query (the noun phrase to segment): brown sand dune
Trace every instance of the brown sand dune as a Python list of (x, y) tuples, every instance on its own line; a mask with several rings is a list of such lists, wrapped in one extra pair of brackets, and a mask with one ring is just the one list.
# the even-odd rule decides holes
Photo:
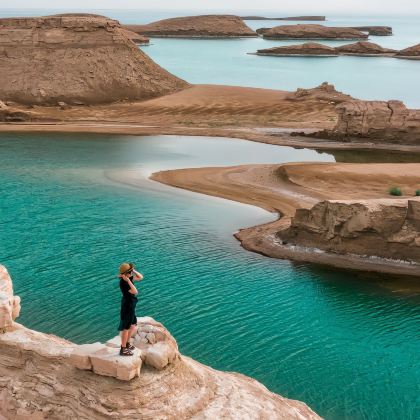
[(298, 163), (279, 165), (251, 165), (223, 168), (202, 168), (164, 171), (152, 175), (152, 179), (170, 185), (189, 190), (258, 206), (270, 211), (277, 212), (284, 217), (267, 224), (240, 230), (235, 236), (240, 240), (243, 247), (249, 250), (273, 257), (302, 259), (309, 262), (324, 263), (340, 267), (383, 272), (411, 274), (416, 268), (369, 260), (339, 255), (321, 257), (314, 254), (297, 255), (292, 252), (287, 252), (277, 243), (276, 234), (290, 225), (291, 218), (298, 208), (310, 208), (319, 201), (335, 199), (353, 199), (392, 198), (388, 192), (389, 187), (400, 186), (404, 194), (413, 198), (414, 191), (420, 187), (420, 164), (360, 164)]
[(335, 102), (340, 100), (335, 91), (327, 93), (324, 99), (318, 99), (319, 91), (314, 98), (309, 90), (304, 91), (309, 93), (298, 97), (290, 92), (274, 90), (217, 85), (196, 85), (171, 95), (140, 102), (128, 102), (116, 103), (91, 107), (74, 107), (64, 110), (53, 108), (36, 107), (32, 112), (35, 118), (68, 121), (75, 121), (79, 120), (140, 123), (146, 125), (172, 126), (211, 127), (260, 127), (269, 126), (325, 128), (332, 128), (336, 120)]

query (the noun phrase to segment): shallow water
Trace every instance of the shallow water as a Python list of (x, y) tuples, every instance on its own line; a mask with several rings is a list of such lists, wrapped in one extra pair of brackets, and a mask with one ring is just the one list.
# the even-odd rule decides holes
[(236, 140), (202, 138), (93, 136), (81, 135), (28, 135), (2, 134), (0, 144), (1, 205), (0, 210), (0, 261), (8, 266), (23, 304), (20, 322), (29, 327), (60, 335), (80, 343), (106, 339), (116, 334), (119, 306), (119, 292), (115, 275), (118, 264), (124, 260), (136, 261), (145, 277), (141, 292), (138, 315), (150, 315), (163, 322), (175, 336), (182, 352), (218, 369), (238, 371), (256, 378), (274, 391), (291, 398), (302, 400), (327, 419), (418, 419), (420, 375), (418, 356), (420, 352), (420, 297), (383, 277), (369, 276), (267, 258), (244, 251), (231, 234), (239, 228), (271, 220), (273, 216), (259, 209), (166, 187), (145, 179), (140, 190), (109, 181), (104, 172), (132, 168), (146, 175), (161, 168), (316, 160), (333, 161), (332, 155)]

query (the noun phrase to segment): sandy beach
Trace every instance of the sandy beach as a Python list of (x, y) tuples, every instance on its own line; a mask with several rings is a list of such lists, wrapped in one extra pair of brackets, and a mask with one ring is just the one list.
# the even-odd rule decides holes
[(290, 225), (291, 218), (298, 208), (309, 208), (320, 201), (330, 199), (350, 199), (389, 198), (388, 188), (398, 185), (407, 196), (417, 189), (420, 177), (420, 164), (348, 164), (326, 163), (294, 163), (281, 165), (249, 165), (224, 168), (197, 168), (159, 172), (152, 175), (153, 180), (180, 188), (254, 205), (279, 214), (279, 219), (271, 223), (239, 230), (235, 235), (245, 249), (275, 258), (286, 258), (315, 263), (331, 265), (342, 268), (398, 274), (419, 275), (419, 266), (382, 259), (370, 259), (352, 255), (342, 255), (288, 247), (281, 245), (274, 234)]

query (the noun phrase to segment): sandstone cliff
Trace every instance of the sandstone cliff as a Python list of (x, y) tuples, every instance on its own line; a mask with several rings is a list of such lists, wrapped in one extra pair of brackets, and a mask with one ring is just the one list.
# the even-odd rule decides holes
[(241, 18), (231, 15), (202, 15), (200, 16), (194, 16), (180, 17), (162, 20), (144, 25), (124, 25), (125, 28), (140, 34), (153, 37), (182, 37), (186, 38), (193, 37), (206, 38), (245, 37), (254, 37), (258, 35), (245, 24)]
[(187, 87), (187, 83), (170, 74), (155, 63), (129, 40), (117, 21), (98, 16), (76, 16), (70, 15), (33, 18), (22, 18), (0, 19), (0, 99), (22, 103), (50, 105), (58, 102), (91, 104), (104, 103), (122, 100), (137, 100), (155, 97), (174, 92)]
[(335, 201), (324, 201), (317, 204), (310, 209), (298, 209), (288, 229), (279, 232), (278, 236), (284, 244), (318, 249), (339, 254), (352, 254), (367, 257), (378, 257), (395, 260), (402, 260), (416, 263), (420, 263), (420, 199), (373, 199), (356, 201), (352, 200)]
[(133, 357), (118, 357), (119, 336), (105, 343), (77, 345), (61, 338), (30, 330), (14, 321), (20, 311), (20, 299), (13, 294), (12, 283), (5, 267), (0, 265), (0, 416), (8, 420), (47, 419), (59, 420), (74, 419), (86, 420), (107, 419), (243, 419), (247, 418), (315, 420), (320, 418), (303, 403), (284, 398), (269, 391), (257, 381), (239, 374), (216, 371), (180, 354), (174, 339), (163, 325), (147, 317), (139, 318), (134, 343), (137, 348)]
[(345, 40), (364, 39), (368, 38), (367, 34), (356, 29), (345, 27), (330, 27), (314, 24), (300, 24), (296, 25), (284, 25), (275, 27), (265, 31), (262, 34), (264, 38), (271, 39), (308, 39), (312, 40), (327, 39)]
[(420, 110), (413, 110), (407, 109), (403, 103), (399, 101), (370, 101), (352, 100), (337, 105), (338, 120), (336, 126), (331, 130), (324, 130), (310, 135), (319, 138), (327, 138), (348, 141), (366, 139), (376, 142), (385, 143), (413, 144), (420, 145)]

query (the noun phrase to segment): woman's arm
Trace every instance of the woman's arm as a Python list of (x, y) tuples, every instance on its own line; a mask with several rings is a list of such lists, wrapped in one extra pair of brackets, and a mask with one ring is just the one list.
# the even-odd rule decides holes
[(136, 281), (140, 281), (143, 280), (144, 276), (140, 273), (137, 271), (133, 269), (133, 273), (135, 276), (134, 280)]
[(128, 284), (130, 288), (128, 292), (134, 295), (139, 293), (138, 292), (136, 288), (129, 278), (127, 276), (123, 276), (123, 278)]

